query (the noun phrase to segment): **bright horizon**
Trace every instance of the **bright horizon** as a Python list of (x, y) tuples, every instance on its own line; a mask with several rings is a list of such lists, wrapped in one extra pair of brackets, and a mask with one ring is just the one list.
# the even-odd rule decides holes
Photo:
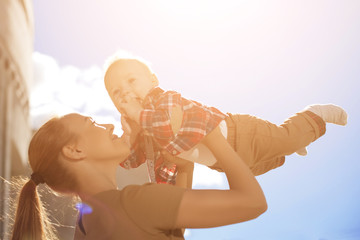
[[(360, 87), (360, 1), (286, 1), (282, 0), (262, 1), (198, 1), (137, 0), (133, 1), (71, 1), (51, 2), (39, 0), (33, 2), (35, 19), (34, 82), (31, 91), (31, 113), (33, 126), (39, 126), (53, 114), (63, 114), (74, 111), (94, 117), (100, 123), (113, 122), (121, 135), (119, 116), (107, 95), (102, 80), (102, 67), (106, 58), (118, 49), (125, 49), (150, 61), (163, 89), (176, 90), (186, 97), (217, 108), (224, 112), (252, 114), (278, 124), (307, 105), (314, 103), (335, 103), (345, 108), (349, 115), (349, 124), (345, 127), (328, 124), (326, 135), (308, 147), (309, 154), (305, 157), (294, 155), (288, 157), (284, 166), (258, 177), (267, 199), (269, 208), (266, 213), (253, 221), (212, 229), (190, 229), (185, 239), (308, 240), (330, 240), (334, 239), (351, 240), (360, 239), (360, 214), (359, 147), (360, 98), (358, 91)], [(222, 188), (227, 186), (224, 176), (197, 165), (193, 184), (197, 188)]]

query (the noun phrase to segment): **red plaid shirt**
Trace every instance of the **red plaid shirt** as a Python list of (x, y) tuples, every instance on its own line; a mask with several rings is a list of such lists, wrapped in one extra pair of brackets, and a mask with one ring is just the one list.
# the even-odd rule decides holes
[[(161, 157), (160, 150), (164, 149), (173, 155), (177, 155), (192, 148), (196, 145), (208, 134), (217, 127), (220, 122), (225, 118), (225, 114), (213, 107), (207, 107), (195, 101), (184, 99), (179, 93), (172, 91), (165, 92), (159, 88), (154, 88), (144, 100), (143, 105), (144, 109), (140, 115), (140, 122), (141, 126), (144, 131), (139, 134), (131, 150), (131, 155), (120, 165), (126, 169), (135, 168), (144, 163), (146, 159), (144, 151), (143, 140), (142, 142), (144, 132), (148, 135), (152, 136), (154, 140), (155, 150), (155, 171), (158, 182), (174, 183), (176, 176), (176, 165), (170, 163), (166, 161)], [(183, 119), (181, 127), (176, 135), (173, 133), (170, 122), (171, 109), (176, 106), (181, 106), (183, 111)]]

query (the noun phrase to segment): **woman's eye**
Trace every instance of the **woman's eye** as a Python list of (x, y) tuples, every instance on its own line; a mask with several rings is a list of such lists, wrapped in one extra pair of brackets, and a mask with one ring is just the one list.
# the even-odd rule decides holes
[(105, 129), (102, 125), (94, 121), (91, 123), (96, 127), (104, 128)]
[(90, 120), (93, 125), (95, 125), (96, 124), (95, 119), (94, 121), (91, 117)]

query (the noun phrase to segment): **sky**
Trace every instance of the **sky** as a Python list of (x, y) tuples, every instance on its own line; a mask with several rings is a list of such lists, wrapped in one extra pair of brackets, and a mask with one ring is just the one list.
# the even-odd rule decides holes
[[(326, 134), (308, 147), (308, 154), (305, 158), (295, 154), (287, 157), (284, 166), (257, 177), (267, 198), (268, 211), (255, 220), (213, 229), (192, 229), (186, 232), (186, 239), (267, 240), (351, 240), (360, 239), (360, 183), (359, 179), (360, 165), (359, 153), (360, 115), (360, 0), (306, 0), (302, 1), (288, 0), (228, 0), (224, 1), (202, 0), (151, 0), (57, 1), (35, 0), (34, 5), (35, 30), (34, 43), (34, 78), (31, 90), (31, 118), (33, 127), (38, 127), (52, 116), (75, 112), (91, 116), (99, 123), (113, 123), (121, 135), (119, 115), (108, 97), (103, 84), (103, 65), (106, 59), (117, 50), (126, 50), (147, 60), (157, 75), (163, 89), (179, 91), (183, 96), (217, 108), (224, 112), (251, 114), (280, 125), (288, 117), (310, 104), (319, 103), (332, 103), (342, 106), (348, 112), (349, 118), (347, 127), (328, 124)], [(223, 175), (197, 164), (194, 175), (194, 188), (227, 188), (226, 179)], [(141, 168), (131, 172), (119, 171), (119, 182), (143, 183), (147, 179), (139, 177), (145, 170)]]

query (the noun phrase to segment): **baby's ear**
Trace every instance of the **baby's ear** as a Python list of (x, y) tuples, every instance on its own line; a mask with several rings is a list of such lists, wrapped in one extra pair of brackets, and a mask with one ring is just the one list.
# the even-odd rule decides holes
[(63, 155), (70, 160), (74, 160), (75, 161), (84, 159), (86, 156), (85, 152), (83, 151), (75, 145), (70, 144), (63, 146), (62, 150), (61, 150)]
[(159, 84), (159, 82), (157, 77), (153, 72), (152, 76), (152, 80), (153, 86), (158, 86)]

